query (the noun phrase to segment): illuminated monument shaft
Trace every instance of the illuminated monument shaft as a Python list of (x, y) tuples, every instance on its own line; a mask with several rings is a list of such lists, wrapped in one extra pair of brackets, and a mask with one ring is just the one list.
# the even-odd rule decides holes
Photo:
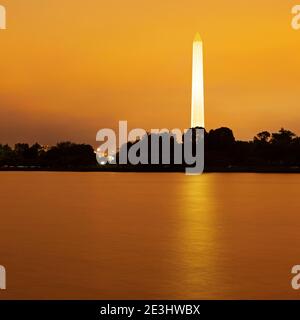
[(193, 59), (192, 82), (192, 99), (191, 122), (191, 128), (200, 127), (204, 127), (204, 91), (203, 68), (203, 46), (201, 38), (199, 34), (197, 33), (193, 43)]

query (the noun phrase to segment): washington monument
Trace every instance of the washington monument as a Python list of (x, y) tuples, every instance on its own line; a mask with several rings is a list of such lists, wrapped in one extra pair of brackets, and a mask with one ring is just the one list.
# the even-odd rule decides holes
[(194, 38), (193, 47), (193, 53), (192, 84), (192, 96), (191, 119), (191, 128), (199, 127), (204, 128), (204, 91), (203, 68), (203, 45), (202, 40), (198, 32)]

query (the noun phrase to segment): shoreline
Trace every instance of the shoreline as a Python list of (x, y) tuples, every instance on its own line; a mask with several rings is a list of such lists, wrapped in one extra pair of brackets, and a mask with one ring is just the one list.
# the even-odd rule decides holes
[[(114, 167), (110, 166), (101, 168), (95, 167), (90, 168), (86, 167), (53, 168), (20, 167), (0, 168), (0, 172), (113, 172), (118, 173), (116, 172), (124, 173), (128, 172), (135, 173), (185, 173), (185, 167), (180, 167), (176, 168), (172, 167), (146, 167), (142, 166), (128, 167)], [(259, 167), (255, 168), (251, 167), (229, 167), (225, 168), (215, 167), (210, 167), (205, 169), (203, 173), (294, 173), (292, 174), (300, 173), (300, 167)]]

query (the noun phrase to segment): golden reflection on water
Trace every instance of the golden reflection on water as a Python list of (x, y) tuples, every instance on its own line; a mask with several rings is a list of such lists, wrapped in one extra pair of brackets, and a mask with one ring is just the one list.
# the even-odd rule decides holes
[(181, 292), (194, 297), (200, 297), (201, 293), (206, 295), (218, 281), (215, 268), (217, 263), (216, 259), (218, 227), (216, 219), (216, 208), (214, 200), (214, 194), (212, 182), (208, 175), (203, 175), (200, 179), (196, 176), (181, 176), (182, 182), (179, 184), (178, 193), (175, 198), (179, 199), (179, 203), (177, 212), (178, 226), (178, 247), (182, 249), (180, 259), (184, 262), (185, 267), (181, 274), (182, 279), (182, 283), (190, 285), (181, 289)]

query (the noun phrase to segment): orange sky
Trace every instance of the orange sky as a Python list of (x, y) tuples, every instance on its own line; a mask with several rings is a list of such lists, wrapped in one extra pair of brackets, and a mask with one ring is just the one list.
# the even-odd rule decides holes
[(0, 4), (6, 5), (8, 29), (0, 32), (0, 143), (13, 143), (20, 141), (50, 143), (67, 139), (78, 142), (95, 143), (96, 132), (103, 127), (115, 128), (119, 120), (128, 120), (130, 127), (157, 128), (189, 127), (190, 119), (192, 43), (195, 34), (198, 30), (204, 40), (206, 125), (207, 129), (225, 126), (232, 128), (238, 139), (249, 139), (262, 129), (277, 130), (282, 126), (300, 134), (300, 32), (291, 28), (291, 9), (296, 1), (270, 0), (218, 0), (212, 1), (190, 0), (109, 0), (0, 0)]

